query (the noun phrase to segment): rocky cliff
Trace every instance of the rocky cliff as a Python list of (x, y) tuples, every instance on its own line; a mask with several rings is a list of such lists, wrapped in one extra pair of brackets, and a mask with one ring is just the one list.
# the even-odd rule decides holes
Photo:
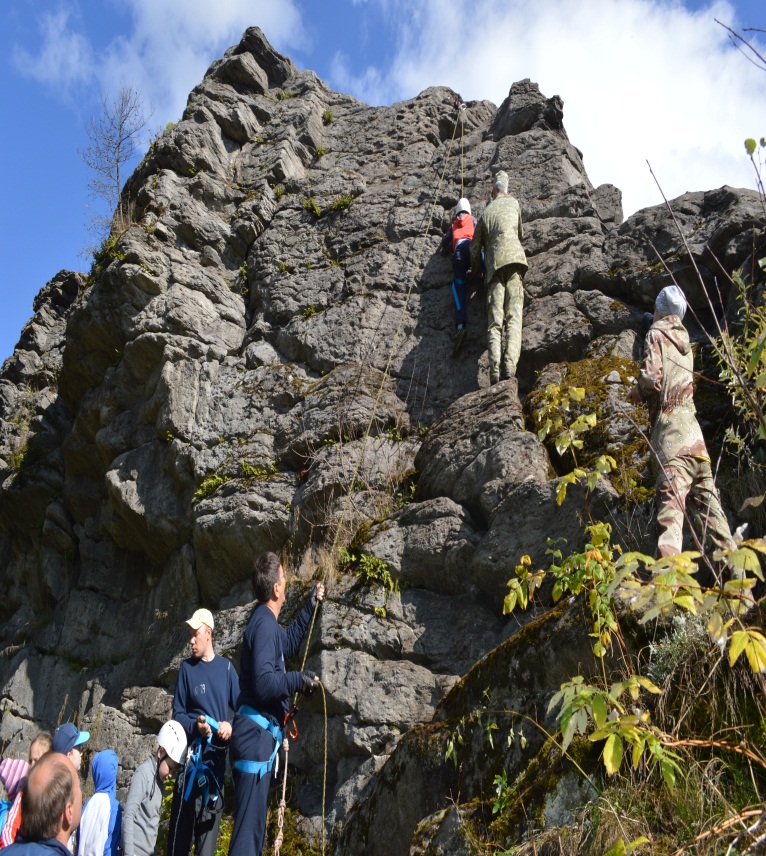
[[(590, 514), (622, 526), (625, 538), (647, 539), (634, 523), (646, 509), (624, 514), (625, 485), (604, 481), (588, 496), (573, 488), (563, 506), (555, 502), (560, 464), (532, 431), (528, 394), (546, 381), (569, 377), (597, 392), (604, 442), (634, 483), (646, 477), (646, 451), (622, 407), (641, 346), (641, 314), (669, 279), (653, 247), (687, 291), (704, 324), (706, 306), (672, 219), (663, 206), (640, 212), (623, 223), (619, 189), (590, 185), (579, 150), (566, 137), (561, 99), (547, 98), (528, 79), (514, 84), (500, 109), (483, 100), (455, 109), (459, 95), (438, 86), (391, 107), (373, 108), (331, 89), (275, 52), (256, 28), (207, 71), (179, 122), (157, 140), (124, 189), (134, 223), (101, 249), (90, 276), (63, 271), (39, 292), (31, 319), (0, 375), (0, 547), (2, 554), (2, 739), (11, 752), (37, 729), (75, 718), (93, 733), (94, 748), (119, 747), (122, 788), (170, 710), (175, 674), (187, 643), (183, 622), (200, 604), (217, 611), (216, 645), (234, 657), (250, 609), (249, 566), (262, 550), (275, 550), (295, 574), (289, 603), (297, 604), (304, 581), (325, 574), (330, 590), (308, 653), (326, 688), (329, 719), (326, 822), (342, 853), (407, 853), (417, 829), (413, 852), (466, 852), (457, 800), (485, 796), (493, 762), (473, 747), (472, 768), (458, 783), (446, 762), (439, 723), (471, 710), (492, 674), (503, 704), (534, 714), (571, 671), (591, 661), (586, 632), (563, 613), (551, 613), (524, 627), (499, 615), (506, 582), (521, 553), (543, 563), (548, 536), (578, 545)], [(506, 168), (523, 211), (527, 257), (524, 339), (518, 379), (488, 387), (482, 288), (469, 307), (469, 337), (458, 358), (452, 358), (451, 265), (435, 251), (460, 194), (485, 205), (491, 173)], [(759, 211), (756, 193), (727, 187), (685, 195), (671, 203), (707, 283), (720, 283), (716, 257), (729, 272), (749, 255)], [(302, 736), (290, 754), (297, 767), (293, 803), (318, 829), (324, 743), (321, 704), (311, 701), (301, 714)], [(551, 799), (550, 823), (565, 821), (589, 793), (566, 779)], [(530, 732), (527, 753), (514, 749), (519, 772), (546, 746)], [(328, 554), (332, 544), (348, 550), (345, 566)], [(353, 572), (365, 554), (366, 581)]]

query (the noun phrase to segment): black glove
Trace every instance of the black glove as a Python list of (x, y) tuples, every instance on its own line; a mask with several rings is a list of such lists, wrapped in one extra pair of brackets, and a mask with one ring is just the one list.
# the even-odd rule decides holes
[(317, 599), (317, 585), (315, 585), (311, 591), (309, 597), (309, 601), (310, 607), (313, 611), (316, 608), (318, 600)]
[(314, 694), (318, 688), (317, 677), (313, 671), (307, 670), (301, 673), (302, 681), (301, 694), (305, 696), (310, 696)]

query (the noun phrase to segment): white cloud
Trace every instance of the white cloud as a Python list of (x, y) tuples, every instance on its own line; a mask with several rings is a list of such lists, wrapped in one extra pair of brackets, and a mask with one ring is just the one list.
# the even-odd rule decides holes
[[(281, 49), (302, 47), (304, 41), (301, 17), (294, 0), (280, 0), (279, 4), (262, 0), (216, 0), (214, 10), (208, 0), (112, 0), (111, 6), (128, 13), (132, 26), (128, 32), (96, 48), (96, 34), (90, 39), (84, 34), (86, 20), (71, 11), (79, 8), (77, 3), (40, 16), (41, 47), (36, 53), (20, 48), (15, 50), (15, 63), (20, 72), (64, 94), (69, 94), (77, 87), (91, 87), (96, 91), (89, 93), (96, 106), (98, 91), (114, 94), (123, 83), (137, 87), (154, 112), (153, 123), (160, 126), (181, 116), (190, 90), (199, 83), (208, 67), (229, 46), (238, 43), (245, 29), (254, 25), (260, 26), (274, 45)], [(104, 9), (89, 9), (88, 14), (103, 15)]]
[(534, 4), (517, 0), (475, 0), (467, 15), (464, 4), (449, 0), (424, 0), (416, 7), (404, 0), (379, 0), (395, 34), (396, 52), (390, 63), (391, 73), (368, 67), (356, 78), (345, 64), (337, 67), (348, 89), (363, 98), (375, 93), (377, 104), (412, 96), (430, 85), (449, 85), (467, 100), (488, 98), (499, 105), (514, 81), (528, 77), (537, 82), (545, 95), (561, 94), (565, 104), (564, 124), (573, 143), (583, 151), (587, 171), (594, 184), (613, 183), (622, 189), (625, 214), (662, 200), (645, 162), (649, 160), (667, 196), (729, 184), (753, 187), (752, 168), (744, 154), (743, 139), (763, 133), (762, 117), (766, 112), (766, 77), (731, 46), (726, 32), (713, 19), (743, 27), (727, 0), (718, 0), (693, 13), (677, 3), (657, 0), (591, 0), (586, 4), (562, 0), (539, 0)]
[(300, 14), (293, 0), (282, 0), (278, 4), (262, 0), (217, 0), (214, 11), (206, 0), (121, 0), (129, 8), (133, 23), (132, 32), (126, 37), (113, 41), (105, 52), (102, 76), (104, 86), (113, 89), (125, 81), (135, 82), (155, 108), (155, 115), (162, 123), (180, 118), (189, 92), (201, 79), (212, 61), (220, 56), (226, 47), (238, 43), (246, 27), (257, 25), (263, 29), (272, 43), (280, 49), (300, 47), (304, 40)]
[(23, 75), (58, 90), (66, 96), (75, 85), (84, 83), (91, 77), (93, 69), (93, 59), (91, 47), (87, 39), (70, 26), (71, 10), (61, 7), (53, 13), (41, 13), (38, 20), (41, 40), (41, 45), (37, 53), (33, 54), (18, 46), (13, 50), (13, 61), (18, 71)]
[[(390, 80), (386, 79), (380, 70), (372, 66), (368, 66), (360, 75), (352, 73), (348, 56), (338, 51), (333, 57), (330, 68), (330, 79), (336, 90), (347, 93), (353, 93), (354, 97), (367, 103), (378, 105), (385, 102), (391, 86)], [(368, 0), (358, 0), (358, 2), (368, 2)]]

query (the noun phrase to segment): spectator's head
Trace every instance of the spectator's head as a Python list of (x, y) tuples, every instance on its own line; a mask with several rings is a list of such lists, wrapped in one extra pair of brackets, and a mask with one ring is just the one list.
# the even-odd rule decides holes
[(30, 744), (28, 760), (30, 769), (38, 762), (43, 755), (51, 750), (53, 739), (50, 733), (46, 731), (37, 734)]
[(89, 739), (89, 732), (85, 731), (81, 731), (72, 723), (66, 723), (57, 729), (54, 735), (52, 743), (52, 751), (58, 753), (65, 755), (69, 758), (76, 770), (80, 770), (82, 760), (81, 751), (79, 747)]
[(21, 809), (22, 813), (21, 836), (25, 841), (34, 842), (55, 839), (66, 845), (71, 835), (79, 824), (82, 810), (82, 794), (78, 775), (71, 761), (63, 753), (51, 752), (44, 755), (31, 770), (22, 793)]
[(158, 734), (157, 765), (157, 773), (160, 780), (164, 781), (176, 775), (185, 762), (187, 753), (187, 738), (186, 733), (180, 723), (172, 720), (163, 725)]
[(214, 620), (211, 612), (207, 609), (202, 608), (197, 610), (190, 619), (185, 622), (189, 628), (190, 642), (193, 657), (205, 660), (210, 659), (213, 652), (212, 635), (214, 627)]
[(263, 553), (256, 561), (251, 576), (254, 596), (260, 603), (276, 602), (280, 605), (284, 602), (285, 586), (285, 576), (279, 558), (272, 552)]
[(5, 788), (9, 799), (14, 800), (21, 789), (27, 776), (29, 765), (26, 760), (6, 758), (0, 762), (0, 780)]
[(467, 198), (463, 197), (459, 199), (456, 209), (456, 217), (462, 213), (471, 214), (471, 207), (470, 202)]
[(682, 320), (685, 314), (687, 306), (687, 302), (683, 292), (677, 285), (671, 285), (662, 289), (655, 301), (655, 316), (661, 318), (670, 315), (676, 315)]

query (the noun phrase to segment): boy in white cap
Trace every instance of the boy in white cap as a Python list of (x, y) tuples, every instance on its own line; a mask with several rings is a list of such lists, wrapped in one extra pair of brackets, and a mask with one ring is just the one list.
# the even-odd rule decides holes
[(690, 515), (705, 549), (734, 549), (735, 545), (715, 487), (708, 452), (696, 415), (693, 399), (693, 356), (688, 334), (682, 322), (688, 304), (679, 286), (672, 285), (663, 289), (656, 298), (652, 325), (647, 333), (644, 358), (638, 381), (628, 394), (627, 401), (636, 405), (642, 401), (648, 404), (652, 430), (650, 442), (658, 467), (655, 501), (657, 508), (658, 550), (660, 558), (681, 553), (684, 512), (688, 498)]
[(471, 263), (470, 254), (471, 243), (476, 225), (476, 219), (472, 216), (470, 203), (467, 198), (459, 198), (454, 220), (442, 239), (439, 248), (442, 253), (452, 252), (453, 274), (452, 293), (455, 306), (455, 334), (453, 355), (457, 355), (466, 335), (467, 325), (467, 295), (466, 280)]
[[(229, 710), (235, 710), (239, 691), (238, 674), (229, 660), (214, 653), (213, 638), (214, 620), (210, 610), (198, 609), (187, 622), (192, 656), (182, 662), (177, 680), (173, 706), (173, 717), (185, 730), (190, 748), (186, 766), (177, 779), (173, 797), (168, 838), (168, 856), (189, 856), (193, 842), (197, 856), (214, 856), (223, 805), (223, 790), (227, 749), (231, 731)], [(216, 723), (213, 728), (206, 717)]]

